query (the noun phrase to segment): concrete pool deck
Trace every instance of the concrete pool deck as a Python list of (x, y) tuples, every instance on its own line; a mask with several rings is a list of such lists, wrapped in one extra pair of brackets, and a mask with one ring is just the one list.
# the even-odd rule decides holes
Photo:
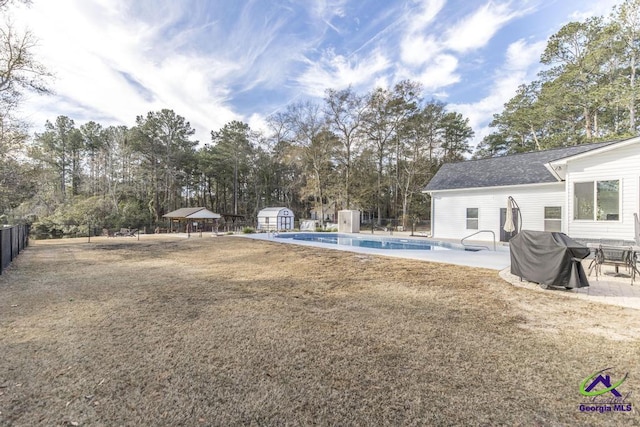
[[(435, 262), (466, 266), (486, 268), (500, 271), (510, 265), (510, 255), (508, 246), (497, 245), (497, 251), (489, 250), (474, 251), (452, 250), (427, 250), (379, 249), (354, 246), (347, 246), (328, 243), (313, 242), (276, 237), (270, 233), (243, 234), (242, 236), (254, 239), (286, 244), (294, 244), (304, 246), (320, 247), (328, 249), (367, 254)], [(373, 237), (387, 237), (407, 239), (429, 240), (428, 238), (401, 233), (396, 233), (392, 235), (386, 234), (374, 234)], [(362, 237), (372, 236), (364, 232), (353, 236)], [(490, 246), (485, 242), (476, 242), (474, 243)], [(452, 244), (460, 242), (447, 241)]]
[[(510, 254), (508, 245), (497, 244), (496, 251), (490, 250), (484, 250), (476, 252), (456, 250), (398, 250), (378, 249), (289, 239), (277, 238), (272, 234), (258, 233), (237, 236), (278, 243), (317, 247), (366, 254), (419, 260), (466, 266), (492, 269), (498, 271), (501, 278), (512, 285), (542, 292), (553, 292), (561, 296), (608, 304), (640, 310), (640, 277), (632, 285), (629, 276), (614, 275), (613, 268), (603, 267), (603, 273), (597, 281), (593, 276), (588, 278), (590, 286), (578, 289), (550, 288), (546, 289), (535, 283), (529, 282), (511, 274), (510, 269)], [(426, 237), (412, 236), (407, 233), (374, 233), (376, 237), (383, 237), (411, 238), (423, 240), (430, 240)], [(493, 242), (469, 242), (469, 244), (477, 244), (492, 246)], [(583, 265), (587, 272), (590, 260), (584, 260)], [(364, 232), (357, 236), (364, 237), (371, 234)], [(451, 243), (460, 243), (448, 240)]]

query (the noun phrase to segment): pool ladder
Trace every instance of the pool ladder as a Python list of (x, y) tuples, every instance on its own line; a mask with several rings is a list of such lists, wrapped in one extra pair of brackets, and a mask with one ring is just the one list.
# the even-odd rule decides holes
[(481, 230), (476, 232), (461, 239), (460, 243), (466, 248), (483, 248), (489, 250), (490, 250), (490, 248), (486, 246), (478, 245), (466, 245), (463, 241), (467, 239), (481, 233), (491, 233), (493, 237), (493, 250), (496, 251), (496, 242), (495, 233), (491, 230)]

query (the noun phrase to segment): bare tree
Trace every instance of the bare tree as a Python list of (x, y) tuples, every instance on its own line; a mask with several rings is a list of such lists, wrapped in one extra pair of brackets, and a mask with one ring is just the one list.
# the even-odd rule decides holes
[(325, 114), (331, 130), (337, 135), (340, 142), (340, 147), (336, 152), (343, 171), (343, 178), (342, 189), (344, 193), (345, 205), (346, 209), (351, 209), (351, 193), (352, 171), (354, 156), (358, 154), (355, 152), (362, 133), (361, 129), (363, 118), (367, 105), (364, 101), (364, 97), (357, 95), (350, 87), (339, 91), (331, 89), (326, 91), (325, 100)]
[(20, 98), (23, 90), (32, 90), (41, 94), (50, 92), (45, 82), (51, 75), (42, 64), (37, 61), (32, 53), (37, 44), (31, 32), (27, 31), (21, 35), (15, 32), (12, 23), (7, 23), (0, 30), (0, 100), (7, 105), (15, 105)]

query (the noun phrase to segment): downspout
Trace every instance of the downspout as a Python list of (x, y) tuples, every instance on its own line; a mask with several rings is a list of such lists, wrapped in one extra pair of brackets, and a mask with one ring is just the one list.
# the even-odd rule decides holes
[(428, 194), (431, 199), (431, 205), (430, 230), (430, 234), (433, 239), (434, 236), (435, 224), (434, 220), (435, 212), (435, 198), (433, 197), (433, 193), (428, 193)]

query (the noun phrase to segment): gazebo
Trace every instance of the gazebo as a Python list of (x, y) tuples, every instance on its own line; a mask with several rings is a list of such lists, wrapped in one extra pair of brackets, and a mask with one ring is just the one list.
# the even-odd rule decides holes
[(170, 220), (170, 231), (173, 231), (173, 222), (186, 222), (186, 232), (190, 235), (192, 229), (192, 225), (195, 223), (196, 230), (201, 232), (203, 227), (198, 227), (198, 224), (202, 221), (203, 225), (208, 222), (212, 222), (212, 231), (213, 229), (213, 223), (220, 219), (221, 215), (210, 211), (203, 207), (195, 207), (191, 208), (181, 208), (163, 215), (163, 218), (166, 218)]

